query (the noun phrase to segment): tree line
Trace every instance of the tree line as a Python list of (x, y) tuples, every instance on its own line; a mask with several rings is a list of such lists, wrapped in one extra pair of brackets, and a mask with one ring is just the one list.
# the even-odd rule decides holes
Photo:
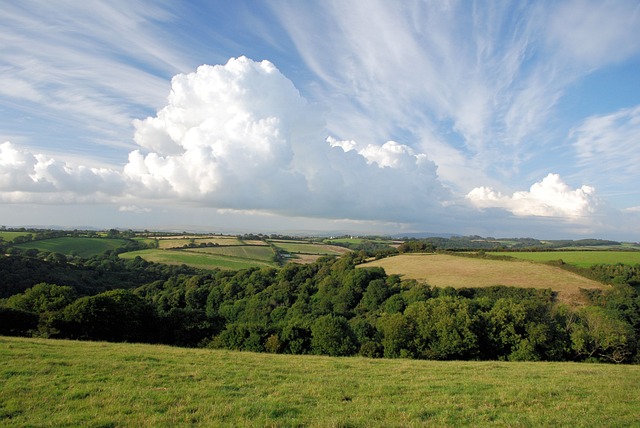
[(613, 285), (607, 291), (589, 293), (590, 304), (579, 308), (558, 304), (552, 291), (504, 287), (452, 289), (431, 287), (427, 284), (386, 274), (381, 268), (358, 268), (367, 254), (354, 252), (338, 258), (325, 257), (310, 265), (288, 264), (281, 268), (255, 268), (236, 271), (205, 271), (149, 263), (139, 258), (124, 261), (112, 253), (73, 263), (26, 257), (22, 255), (0, 256), (0, 288), (4, 293), (0, 305), (0, 334), (24, 335), (74, 339), (158, 343), (191, 347), (205, 347), (264, 352), (397, 358), (493, 360), (639, 362), (640, 324), (640, 299), (637, 286), (640, 266), (599, 267), (595, 269)]

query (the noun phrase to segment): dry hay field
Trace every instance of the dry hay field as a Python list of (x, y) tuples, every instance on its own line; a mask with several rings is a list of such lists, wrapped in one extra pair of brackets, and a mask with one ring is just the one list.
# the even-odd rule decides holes
[(374, 261), (360, 265), (362, 267), (383, 267), (388, 275), (395, 274), (401, 275), (403, 279), (413, 279), (425, 282), (432, 286), (461, 288), (466, 287), (485, 287), (499, 285), (528, 288), (536, 288), (551, 289), (558, 292), (558, 296), (561, 301), (572, 303), (579, 303), (584, 300), (579, 289), (603, 289), (608, 286), (556, 267), (528, 261), (512, 261), (492, 260), (437, 254), (404, 254)]

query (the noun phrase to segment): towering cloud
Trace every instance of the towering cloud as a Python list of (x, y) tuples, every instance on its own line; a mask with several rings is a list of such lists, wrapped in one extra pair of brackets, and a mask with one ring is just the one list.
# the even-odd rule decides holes
[(424, 154), (415, 154), (411, 148), (394, 142), (388, 142), (380, 146), (370, 144), (358, 152), (333, 138), (327, 138), (321, 114), (301, 96), (293, 84), (268, 61), (256, 62), (244, 57), (230, 59), (225, 65), (199, 67), (195, 73), (173, 77), (168, 103), (156, 116), (135, 122), (135, 140), (141, 149), (130, 154), (124, 173), (136, 192), (152, 197), (168, 197), (198, 202), (221, 208), (270, 210), (286, 214), (344, 218), (398, 220), (416, 219), (421, 208), (437, 206), (448, 194), (438, 181), (435, 166)]

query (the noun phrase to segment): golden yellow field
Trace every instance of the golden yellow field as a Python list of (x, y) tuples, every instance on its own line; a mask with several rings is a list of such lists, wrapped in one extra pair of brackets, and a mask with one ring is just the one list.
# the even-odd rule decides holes
[(600, 283), (561, 269), (557, 267), (526, 261), (511, 261), (491, 260), (436, 254), (405, 254), (373, 261), (360, 266), (362, 267), (383, 267), (388, 274), (399, 274), (405, 279), (414, 279), (427, 282), (430, 286), (445, 287), (450, 286), (455, 288), (466, 287), (484, 287), (498, 285), (532, 288), (548, 288), (558, 292), (560, 300), (576, 303), (581, 300), (580, 289), (603, 289), (607, 286)]

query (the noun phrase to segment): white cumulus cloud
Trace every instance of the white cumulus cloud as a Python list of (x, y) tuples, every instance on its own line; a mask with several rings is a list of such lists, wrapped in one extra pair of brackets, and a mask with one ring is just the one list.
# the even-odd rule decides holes
[(91, 168), (84, 166), (77, 166), (58, 161), (41, 154), (35, 154), (20, 148), (8, 141), (0, 145), (0, 200), (7, 202), (63, 202), (71, 199), (78, 200), (82, 199), (89, 200), (108, 195), (119, 195), (124, 189), (124, 182), (119, 172), (104, 168)]
[(528, 191), (519, 191), (507, 196), (489, 187), (476, 187), (465, 196), (473, 205), (479, 208), (502, 208), (518, 216), (560, 217), (572, 220), (591, 216), (597, 211), (599, 203), (595, 189), (590, 186), (584, 185), (577, 189), (573, 189), (563, 181), (559, 175), (551, 173), (542, 180), (533, 184)]
[(357, 150), (358, 143), (327, 138), (321, 114), (301, 96), (292, 83), (269, 61), (256, 62), (244, 57), (230, 59), (225, 65), (199, 67), (195, 73), (174, 76), (167, 105), (153, 117), (135, 121), (135, 140), (141, 148), (131, 153), (123, 174), (138, 194), (200, 202), (215, 208), (271, 211), (285, 214), (339, 218), (398, 220), (417, 219), (429, 207), (437, 207), (449, 194), (438, 180), (435, 164), (424, 154), (416, 154), (410, 147), (391, 141), (378, 146), (371, 144)]

